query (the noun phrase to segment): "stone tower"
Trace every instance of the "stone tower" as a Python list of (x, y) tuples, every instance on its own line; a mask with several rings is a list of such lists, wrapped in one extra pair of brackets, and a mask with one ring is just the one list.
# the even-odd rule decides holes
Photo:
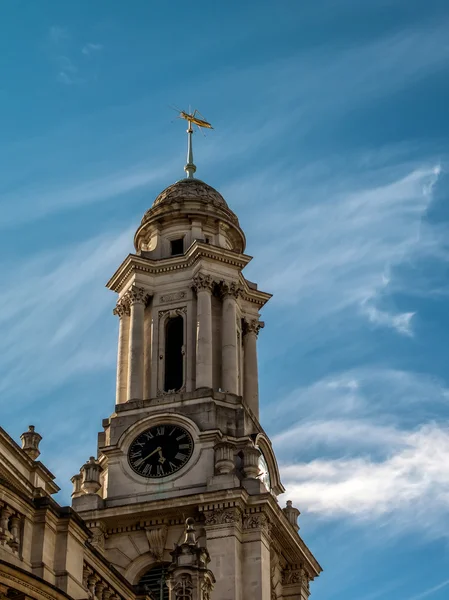
[[(98, 437), (98, 458), (91, 457), (74, 477), (73, 506), (92, 531), (92, 543), (128, 581), (154, 598), (200, 598), (204, 600), (307, 600), (310, 581), (320, 573), (320, 567), (298, 533), (298, 512), (289, 501), (283, 510), (275, 498), (284, 491), (271, 443), (259, 422), (257, 336), (263, 326), (258, 313), (271, 296), (246, 279), (242, 271), (252, 258), (245, 254), (245, 238), (237, 217), (217, 190), (193, 177), (193, 164), (187, 164), (188, 177), (162, 191), (144, 216), (134, 238), (135, 253), (127, 256), (106, 286), (119, 295), (114, 312), (119, 320), (116, 401), (114, 413), (102, 422), (104, 430)], [(185, 566), (189, 560), (198, 566), (207, 554), (207, 586), (196, 572), (197, 589)], [(186, 519), (191, 528), (194, 520), (198, 541), (182, 544)], [(182, 585), (173, 580), (177, 572), (183, 573)]]

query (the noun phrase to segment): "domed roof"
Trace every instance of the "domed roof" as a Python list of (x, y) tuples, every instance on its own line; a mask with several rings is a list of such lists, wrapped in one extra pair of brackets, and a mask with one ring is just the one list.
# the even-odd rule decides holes
[(209, 185), (199, 179), (191, 178), (185, 178), (171, 185), (161, 192), (154, 201), (153, 207), (165, 202), (169, 203), (175, 201), (181, 201), (187, 199), (193, 199), (206, 200), (224, 208), (229, 208), (226, 202), (219, 192)]
[(237, 218), (228, 205), (221, 194), (211, 186), (198, 179), (192, 178), (185, 178), (169, 186), (160, 193), (156, 198), (151, 208), (147, 210), (142, 219), (142, 224), (148, 220), (153, 215), (155, 210), (176, 203), (180, 203), (192, 201), (198, 201), (212, 207), (224, 210), (232, 221), (237, 221)]

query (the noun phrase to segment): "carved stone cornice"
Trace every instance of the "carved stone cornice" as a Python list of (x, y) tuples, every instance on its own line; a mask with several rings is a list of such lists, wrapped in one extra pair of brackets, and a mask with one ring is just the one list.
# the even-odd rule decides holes
[(202, 273), (198, 273), (193, 279), (192, 287), (197, 293), (201, 291), (208, 291), (212, 293), (214, 287), (216, 283), (211, 276)]
[(236, 507), (230, 507), (232, 508), (220, 509), (216, 509), (212, 511), (208, 511), (204, 513), (206, 526), (219, 525), (240, 525), (242, 521), (242, 517), (240, 509)]
[(264, 328), (265, 324), (263, 321), (260, 321), (256, 319), (244, 319), (243, 322), (243, 327), (244, 335), (249, 334), (254, 334), (257, 336), (259, 333), (260, 329)]
[(232, 297), (236, 299), (243, 296), (243, 289), (241, 285), (235, 282), (221, 281), (219, 286), (220, 294), (223, 298), (227, 296)]
[(149, 295), (145, 288), (133, 285), (127, 290), (123, 296), (124, 300), (125, 297), (130, 306), (137, 304), (141, 304), (145, 305), (147, 303), (150, 296)]

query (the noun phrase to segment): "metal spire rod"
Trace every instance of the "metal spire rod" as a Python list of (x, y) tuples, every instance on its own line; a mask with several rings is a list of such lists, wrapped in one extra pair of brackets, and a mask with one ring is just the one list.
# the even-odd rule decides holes
[(194, 174), (196, 171), (196, 167), (193, 161), (192, 136), (194, 132), (193, 125), (196, 125), (199, 129), (204, 128), (213, 129), (212, 125), (202, 118), (201, 119), (196, 115), (202, 116), (196, 108), (193, 113), (183, 111), (179, 111), (179, 117), (185, 119), (188, 123), (188, 127), (187, 132), (188, 136), (187, 163), (184, 168), (188, 178), (194, 178)]
[(194, 178), (194, 174), (196, 171), (196, 167), (193, 161), (193, 157), (192, 136), (193, 134), (192, 121), (188, 119), (188, 127), (187, 131), (188, 137), (187, 162), (184, 168), (188, 178)]

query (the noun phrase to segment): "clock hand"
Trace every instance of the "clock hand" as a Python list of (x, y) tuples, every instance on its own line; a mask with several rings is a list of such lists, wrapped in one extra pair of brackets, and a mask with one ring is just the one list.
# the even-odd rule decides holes
[(158, 461), (162, 464), (167, 460), (163, 457), (161, 448), (159, 446), (159, 456), (160, 454)]
[(146, 460), (150, 457), (157, 452), (161, 453), (161, 447), (158, 447), (149, 454), (145, 457), (140, 459), (140, 462), (142, 462)]

